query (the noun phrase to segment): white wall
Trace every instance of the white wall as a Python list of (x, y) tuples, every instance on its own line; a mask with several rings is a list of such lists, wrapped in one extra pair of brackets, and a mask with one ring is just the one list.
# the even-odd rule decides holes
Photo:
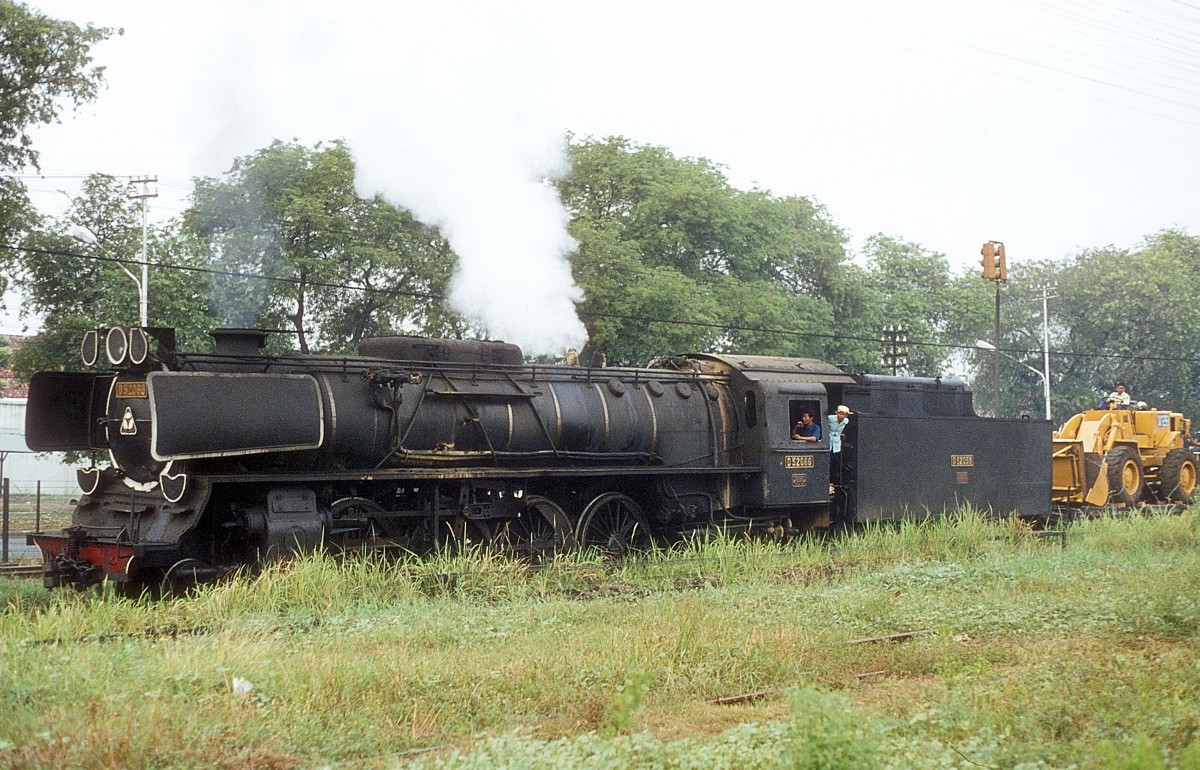
[(26, 398), (0, 398), (0, 452), (7, 452), (3, 465), (3, 476), (10, 478), (10, 489), (13, 494), (32, 494), (36, 492), (38, 480), (42, 482), (43, 494), (75, 494), (78, 490), (74, 467), (62, 464), (62, 453), (42, 454), (31, 453), (25, 443), (24, 434)]

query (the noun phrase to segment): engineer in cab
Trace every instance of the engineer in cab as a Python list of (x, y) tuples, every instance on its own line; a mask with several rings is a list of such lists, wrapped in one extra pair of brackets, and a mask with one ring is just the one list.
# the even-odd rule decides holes
[(815, 443), (821, 441), (821, 426), (815, 422), (814, 416), (811, 410), (806, 409), (801, 412), (801, 419), (794, 425), (792, 433), (791, 440), (798, 441)]

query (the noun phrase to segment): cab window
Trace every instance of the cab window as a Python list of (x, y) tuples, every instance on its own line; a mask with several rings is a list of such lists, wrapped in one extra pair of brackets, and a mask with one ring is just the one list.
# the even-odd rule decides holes
[[(824, 432), (824, 421), (821, 414), (819, 401), (806, 399), (791, 399), (788, 406), (789, 417), (788, 434), (791, 439), (799, 443), (804, 440), (797, 438), (798, 435), (817, 436), (816, 443), (824, 443), (826, 439)], [(804, 414), (811, 415), (811, 422), (809, 427), (805, 427)], [(815, 443), (804, 441), (803, 443)]]

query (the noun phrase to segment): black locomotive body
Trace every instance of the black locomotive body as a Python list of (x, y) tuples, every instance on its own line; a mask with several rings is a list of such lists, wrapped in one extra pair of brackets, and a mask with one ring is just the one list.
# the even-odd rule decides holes
[[(377, 544), (420, 550), (480, 542), (523, 552), (583, 545), (617, 552), (713, 527), (782, 532), (828, 525), (831, 520), (862, 521), (933, 515), (967, 504), (1002, 515), (1044, 516), (1049, 511), (1051, 430), (1046, 422), (978, 418), (962, 383), (952, 380), (850, 375), (816, 360), (702, 354), (655, 359), (646, 369), (527, 365), (517, 347), (506, 343), (400, 337), (367, 340), (356, 356), (264, 355), (264, 332), (219, 329), (214, 353), (178, 353), (170, 329), (116, 328), (89, 333), (83, 345), (85, 363), (96, 364), (102, 348), (112, 368), (88, 372), (40, 372), (31, 379), (26, 426), (27, 444), (35, 451), (107, 452), (112, 463), (79, 471), (81, 491), (71, 528), (30, 537), (42, 550), (47, 585), (90, 584), (106, 578), (133, 588), (175, 578), (204, 579), (297, 550)], [(790, 433), (802, 410), (812, 411), (821, 425), (839, 402), (854, 410), (832, 480), (830, 444), (792, 441)]]

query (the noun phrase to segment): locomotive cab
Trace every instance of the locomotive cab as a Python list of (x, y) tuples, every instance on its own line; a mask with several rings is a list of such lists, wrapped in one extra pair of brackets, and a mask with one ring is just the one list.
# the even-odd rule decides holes
[[(830, 451), (826, 419), (831, 409), (830, 388), (854, 383), (854, 379), (832, 365), (812, 359), (798, 359), (758, 356), (731, 356), (697, 355), (730, 375), (735, 391), (741, 393), (742, 418), (748, 431), (746, 442), (746, 463), (761, 469), (752, 483), (745, 485), (742, 501), (746, 509), (763, 515), (789, 518), (794, 526), (802, 529), (827, 524), (831, 499), (830, 476)], [(804, 411), (810, 412), (822, 435), (817, 442), (799, 441), (792, 439), (793, 429)]]
[[(828, 412), (828, 401), (824, 386), (817, 383), (760, 384), (768, 409), (763, 443), (761, 498), (755, 502), (765, 508), (784, 506), (825, 505), (829, 499), (829, 473), (830, 463), (828, 438), (825, 434), (825, 416)], [(809, 414), (820, 435), (817, 441), (801, 441), (794, 436)]]

